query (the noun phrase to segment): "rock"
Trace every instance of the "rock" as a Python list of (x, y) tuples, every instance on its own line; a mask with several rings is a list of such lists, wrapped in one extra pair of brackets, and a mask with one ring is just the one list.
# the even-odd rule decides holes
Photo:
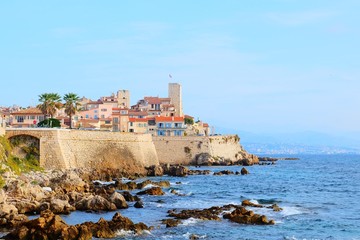
[(222, 170), (224, 171), (216, 172), (215, 171), (214, 175), (230, 175), (234, 174), (234, 172), (229, 170)]
[(277, 205), (278, 204), (274, 204), (272, 205), (268, 208), (272, 208), (274, 212), (275, 211), (278, 212), (276, 211), (280, 211), (284, 210)]
[(19, 213), (24, 214), (35, 214), (39, 212), (40, 203), (36, 201), (31, 201), (27, 199), (21, 199), (13, 203), (16, 207), (17, 208)]
[(164, 193), (160, 187), (154, 187), (149, 189), (136, 193), (138, 194), (136, 195), (164, 195)]
[(181, 222), (181, 220), (177, 219), (163, 219), (162, 222), (162, 224), (166, 224), (166, 228), (174, 227), (178, 226)]
[(199, 236), (195, 234), (191, 234), (189, 238), (189, 240), (193, 240), (200, 239), (200, 236)]
[(245, 175), (249, 174), (249, 171), (247, 169), (243, 167), (241, 170), (241, 175)]
[(268, 221), (266, 216), (264, 215), (255, 214), (253, 211), (248, 211), (243, 207), (241, 207), (236, 209), (230, 213), (224, 214), (223, 217), (225, 219), (229, 219), (230, 221), (242, 224), (247, 224), (266, 225), (272, 225), (276, 222), (272, 221), (274, 220)]
[(82, 211), (89, 211), (87, 210), (96, 211), (115, 211), (117, 208), (115, 204), (113, 203), (111, 203), (106, 199), (100, 196), (95, 196), (91, 195), (86, 197), (85, 197), (76, 203), (75, 206), (76, 209)]
[(162, 166), (158, 165), (156, 166), (154, 165), (148, 168), (147, 169), (148, 173), (147, 171), (147, 176), (162, 176), (164, 173), (164, 168), (163, 170)]
[(115, 204), (118, 209), (123, 209), (128, 208), (128, 205), (124, 197), (124, 196), (117, 192), (114, 192), (109, 198), (108, 200), (112, 203)]
[(76, 210), (75, 207), (71, 206), (68, 201), (59, 199), (52, 199), (50, 202), (50, 210), (55, 214), (70, 214), (71, 211), (75, 211)]
[(178, 213), (175, 213), (177, 212), (171, 210), (168, 212), (168, 216), (173, 217), (177, 219), (186, 219), (193, 218), (205, 220), (214, 220), (219, 221), (220, 219), (218, 216), (219, 213), (220, 215), (221, 209), (220, 207), (211, 207), (213, 208), (198, 210), (200, 209), (197, 209), (183, 210)]
[(164, 174), (166, 174), (170, 176), (174, 176), (183, 177), (187, 175), (188, 171), (189, 171), (187, 167), (181, 166), (171, 166), (165, 165), (163, 166), (164, 170)]
[(131, 192), (125, 191), (121, 193), (124, 197), (126, 201), (135, 202), (133, 201), (138, 201), (141, 199), (137, 196), (134, 196), (129, 193)]
[(135, 208), (143, 208), (144, 206), (143, 202), (140, 200), (138, 201), (136, 201), (136, 203), (134, 205)]
[(10, 240), (18, 239), (23, 240), (31, 239), (42, 240), (52, 239), (75, 240), (89, 240), (93, 238), (116, 238), (116, 232), (121, 230), (132, 231), (135, 233), (140, 233), (145, 230), (151, 230), (151, 228), (142, 223), (135, 224), (129, 219), (120, 215), (120, 213), (116, 213), (113, 217), (111, 221), (105, 221), (102, 217), (97, 223), (87, 222), (73, 226), (67, 225), (58, 215), (54, 215), (50, 210), (42, 211), (39, 218), (23, 223), (23, 225), (6, 235), (3, 239)]
[(243, 200), (241, 205), (244, 206), (248, 206), (253, 207), (262, 208), (265, 206), (262, 205), (253, 203), (248, 200)]

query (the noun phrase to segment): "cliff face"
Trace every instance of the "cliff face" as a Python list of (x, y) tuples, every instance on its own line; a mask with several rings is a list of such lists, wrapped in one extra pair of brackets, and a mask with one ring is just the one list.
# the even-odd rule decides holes
[(257, 157), (246, 152), (239, 143), (240, 139), (237, 135), (230, 135), (228, 136), (213, 136), (209, 137), (203, 136), (175, 137), (153, 137), (153, 139), (160, 163), (181, 164), (185, 165), (196, 164), (202, 164), (206, 161), (220, 161), (235, 162), (245, 160), (247, 159), (249, 164), (254, 164), (258, 163)]

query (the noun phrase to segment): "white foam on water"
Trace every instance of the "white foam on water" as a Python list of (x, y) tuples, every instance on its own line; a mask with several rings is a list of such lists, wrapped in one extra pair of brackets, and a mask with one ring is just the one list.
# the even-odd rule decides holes
[(121, 237), (133, 237), (137, 235), (132, 231), (130, 230), (126, 231), (122, 229), (115, 232), (116, 236)]
[(142, 189), (148, 189), (154, 187), (159, 187), (156, 185), (152, 184), (148, 184)]
[(116, 184), (115, 183), (115, 181), (105, 182), (107, 181), (94, 180), (93, 183), (98, 183), (102, 185)]
[(187, 219), (183, 221), (182, 222), (180, 225), (186, 226), (198, 224), (197, 223), (203, 220), (192, 218), (188, 218), (190, 219)]
[(188, 232), (182, 235), (185, 239), (191, 239), (189, 238), (193, 235), (195, 235), (200, 239), (204, 239), (208, 236), (206, 235), (199, 235), (192, 233)]
[(259, 204), (259, 202), (257, 200), (253, 199), (251, 199), (250, 202), (254, 204)]
[(280, 214), (284, 215), (282, 216), (288, 216), (302, 214), (304, 213), (303, 209), (302, 209), (298, 207), (297, 207), (286, 206), (281, 208), (284, 210), (280, 211)]

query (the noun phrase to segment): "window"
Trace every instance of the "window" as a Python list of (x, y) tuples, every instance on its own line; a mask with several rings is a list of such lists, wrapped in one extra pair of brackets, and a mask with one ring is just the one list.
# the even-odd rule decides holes
[(24, 117), (22, 116), (17, 116), (15, 117), (17, 121), (18, 122), (24, 122)]
[(98, 110), (94, 110), (94, 113), (98, 113)]
[(87, 120), (89, 117), (89, 115), (87, 113), (85, 117)]
[(105, 123), (106, 124), (110, 124), (112, 122), (110, 120), (106, 120)]
[[(100, 110), (103, 112), (106, 112), (107, 110), (108, 109), (104, 108)], [(96, 110), (95, 109), (95, 111), (96, 111)]]
[(166, 123), (166, 128), (171, 128), (172, 126), (172, 124), (170, 123)]
[(98, 119), (98, 116), (96, 115), (94, 115), (94, 119)]
[(130, 126), (133, 126), (133, 122), (130, 122)]
[(105, 118), (105, 115), (101, 115), (101, 118)]
[(113, 119), (114, 123), (117, 123), (115, 124), (119, 123), (119, 118), (116, 117)]

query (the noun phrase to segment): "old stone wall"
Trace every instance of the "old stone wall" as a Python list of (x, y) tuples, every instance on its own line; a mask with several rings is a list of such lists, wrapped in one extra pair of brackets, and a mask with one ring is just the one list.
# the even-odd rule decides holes
[(115, 132), (84, 131), (78, 130), (57, 130), (53, 129), (49, 130), (31, 129), (25, 130), (15, 129), (7, 131), (6, 136), (9, 138), (20, 135), (28, 135), (40, 139), (40, 165), (45, 168), (117, 168), (134, 173), (144, 173), (144, 167), (159, 164), (154, 144), (151, 135), (147, 134), (134, 134)]
[(91, 167), (92, 168), (117, 168), (132, 172), (142, 173), (145, 166), (157, 165), (159, 164), (155, 148), (150, 134), (134, 134), (115, 132), (82, 131), (78, 130), (74, 130), (62, 132), (59, 138), (59, 145), (63, 154), (67, 168)]
[(219, 157), (235, 161), (239, 159), (242, 149), (239, 142), (239, 138), (235, 135), (231, 135), (227, 136), (213, 136), (209, 137), (205, 136), (196, 136), (174, 137), (160, 137), (162, 136), (153, 137), (154, 142), (160, 163), (180, 164), (187, 165), (191, 164), (195, 160), (197, 155), (203, 153), (207, 153), (214, 157)]

